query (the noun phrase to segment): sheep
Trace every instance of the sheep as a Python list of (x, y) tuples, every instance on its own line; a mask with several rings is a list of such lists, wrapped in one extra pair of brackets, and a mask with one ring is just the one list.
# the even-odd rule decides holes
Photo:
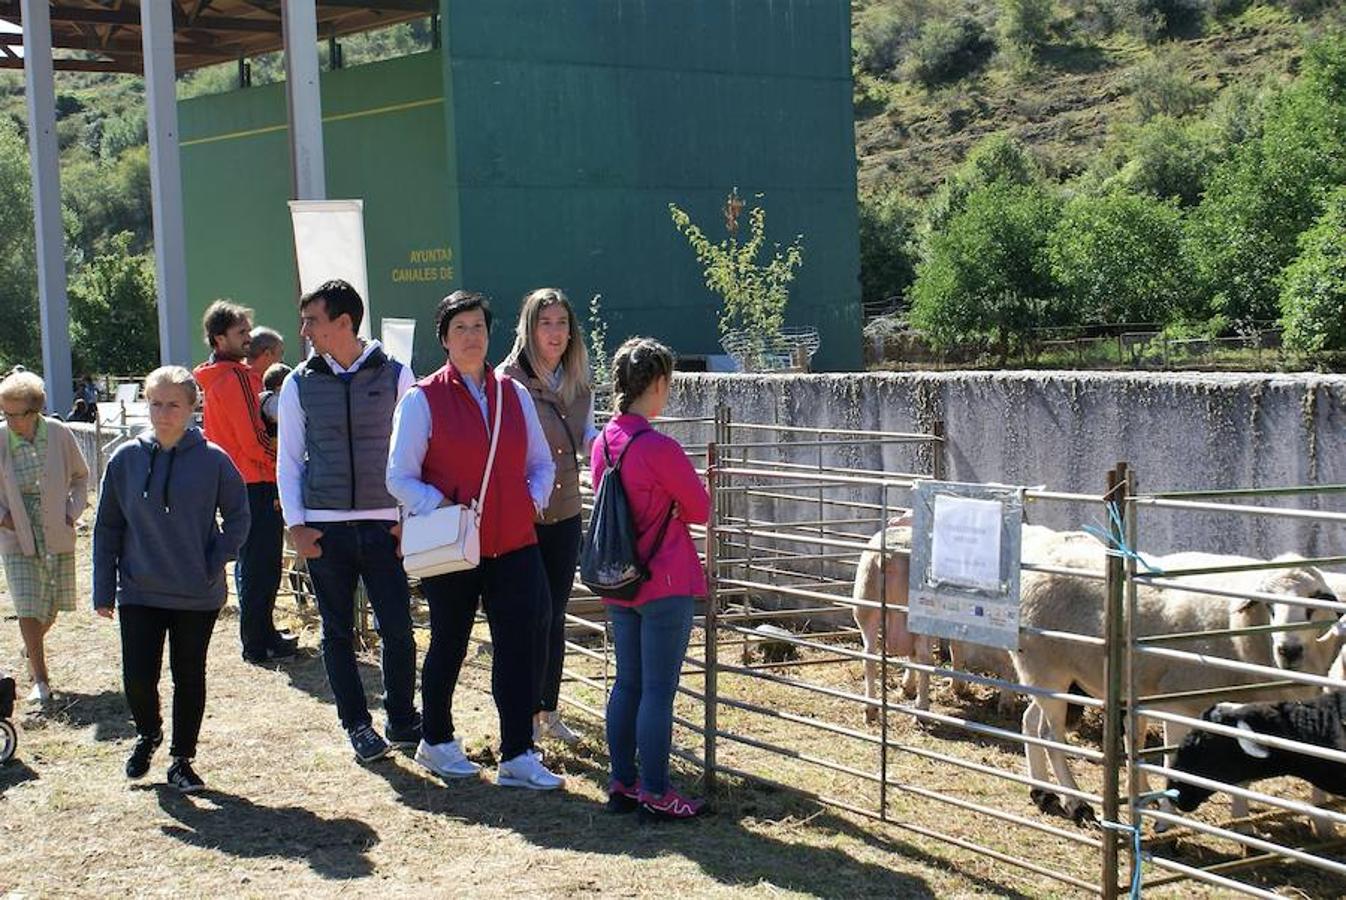
[[(1105, 694), (1102, 647), (1060, 640), (1032, 633), (1037, 628), (1101, 637), (1104, 631), (1105, 583), (1099, 580), (1026, 570), (1021, 577), (1020, 646), (1013, 658), (1021, 684), (1064, 694), (1074, 682), (1089, 696), (1100, 698)], [(1270, 605), (1257, 600), (1227, 599), (1175, 589), (1162, 589), (1141, 585), (1137, 589), (1137, 635), (1187, 633), (1316, 620), (1325, 613), (1282, 602)], [(1184, 650), (1290, 670), (1324, 673), (1330, 663), (1328, 645), (1306, 639), (1303, 630), (1264, 635), (1214, 636), (1181, 644)], [(1143, 696), (1218, 688), (1258, 680), (1223, 669), (1138, 653), (1133, 659), (1136, 690)], [(1188, 577), (1189, 583), (1241, 591), (1336, 599), (1315, 569), (1301, 568)], [(1038, 541), (1024, 554), (1031, 562), (1103, 574), (1106, 548), (1084, 532), (1067, 532)], [(1064, 732), (1066, 701), (1033, 695), (1021, 723), (1024, 735), (1057, 741)], [(1068, 789), (1077, 789), (1063, 752), (1024, 742), (1029, 776), (1045, 783), (1049, 759), (1057, 783)], [(1157, 569), (1170, 570), (1254, 563), (1254, 559), (1198, 553), (1177, 553), (1150, 561)], [(1162, 708), (1195, 717), (1211, 702), (1209, 697), (1164, 701)], [(1067, 797), (1063, 811), (1078, 821), (1092, 820), (1093, 811), (1081, 798)], [(1044, 812), (1062, 807), (1056, 794), (1035, 786), (1029, 794)], [(1188, 730), (1174, 723), (1165, 723), (1165, 745), (1175, 747)], [(1291, 691), (1260, 691), (1251, 697), (1296, 695)], [(1142, 742), (1134, 735), (1127, 736), (1135, 745)]]
[[(908, 657), (921, 664), (931, 665), (934, 660), (932, 641), (909, 631), (907, 621), (911, 536), (911, 518), (909, 513), (889, 520), (885, 536), (890, 558), (885, 567), (881, 560), (885, 532), (875, 533), (861, 556), (853, 587), (853, 598), (858, 601), (879, 602), (884, 579), (886, 583), (888, 610), (885, 635), (888, 656)], [(1016, 673), (1007, 651), (963, 641), (950, 641), (950, 662), (955, 670), (982, 672), (1005, 681), (1017, 681)], [(881, 610), (875, 607), (856, 604), (852, 611), (867, 655), (879, 656), (879, 629)], [(902, 689), (905, 696), (915, 697), (917, 709), (929, 709), (929, 674), (908, 668), (903, 675)], [(865, 661), (865, 694), (870, 700), (878, 696), (878, 661), (870, 659)], [(1001, 688), (997, 705), (1002, 713), (1008, 712), (1017, 696), (1012, 689)], [(970, 694), (970, 683), (954, 678), (953, 691), (961, 698)], [(869, 722), (877, 721), (879, 709), (871, 705), (865, 710)], [(1047, 530), (1025, 525), (1025, 535)]]
[[(1346, 797), (1346, 767), (1339, 762), (1212, 732), (1194, 730), (1183, 739), (1170, 768), (1215, 781), (1240, 785), (1267, 778), (1292, 774), (1314, 785), (1314, 804), (1322, 803), (1326, 794)], [(1329, 749), (1346, 751), (1346, 732), (1342, 723), (1346, 710), (1346, 691), (1334, 690), (1319, 695), (1314, 700), (1246, 703), (1219, 703), (1204, 712), (1202, 719), (1253, 734), (1269, 735)], [(1185, 812), (1195, 811), (1215, 791), (1171, 777), (1167, 788), (1176, 794), (1175, 804)], [(1314, 815), (1314, 830), (1322, 838), (1332, 837), (1334, 829), (1330, 819)]]

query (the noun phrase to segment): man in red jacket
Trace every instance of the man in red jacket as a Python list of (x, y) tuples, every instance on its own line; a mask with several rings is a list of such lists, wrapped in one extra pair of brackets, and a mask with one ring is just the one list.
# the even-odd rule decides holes
[(203, 391), (203, 429), (207, 438), (225, 450), (241, 473), (246, 484), (252, 521), (250, 530), (235, 565), (243, 659), (256, 664), (295, 654), (295, 638), (278, 631), (274, 624), (274, 603), (280, 580), (283, 546), (283, 529), (276, 484), (276, 447), (261, 417), (258, 396), (262, 390), (261, 377), (245, 363), (251, 343), (252, 310), (218, 299), (206, 309), (203, 321), (205, 340), (211, 351), (209, 359), (193, 371)]

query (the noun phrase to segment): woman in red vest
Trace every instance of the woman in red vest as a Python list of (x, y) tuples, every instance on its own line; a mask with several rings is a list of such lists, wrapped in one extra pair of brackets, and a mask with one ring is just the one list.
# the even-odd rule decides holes
[[(431, 640), (422, 669), (423, 736), (414, 758), (443, 778), (475, 777), (480, 767), (466, 758), (451, 719), (452, 696), (466, 652), (478, 604), (485, 608), (492, 641), (492, 690), (500, 720), (501, 742), (497, 784), (539, 790), (560, 789), (565, 780), (546, 769), (533, 745), (532, 725), (540, 680), (539, 665), (549, 596), (534, 527), (535, 515), (547, 506), (556, 468), (528, 391), (506, 376), (497, 376), (486, 363), (491, 315), (486, 298), (474, 292), (457, 291), (440, 301), (436, 315), (437, 334), (449, 357), (446, 364), (405, 393), (395, 412), (386, 485), (409, 515), (424, 515), (442, 505), (479, 503), (481, 561), (477, 567), (424, 579), (421, 586), (430, 611)], [(502, 406), (496, 453), (484, 499), (478, 498), (488, 458), (491, 429), (498, 401)]]

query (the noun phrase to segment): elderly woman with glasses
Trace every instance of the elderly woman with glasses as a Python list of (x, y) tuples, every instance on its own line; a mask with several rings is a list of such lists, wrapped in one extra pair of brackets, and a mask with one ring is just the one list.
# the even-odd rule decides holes
[(72, 433), (59, 421), (40, 414), (47, 400), (42, 379), (30, 372), (18, 371), (0, 381), (0, 404), (5, 422), (0, 427), (0, 554), (11, 599), (16, 611), (33, 686), (28, 699), (46, 704), (52, 697), (43, 641), (60, 611), (74, 610), (76, 600), (75, 523), (87, 505), (88, 469)]

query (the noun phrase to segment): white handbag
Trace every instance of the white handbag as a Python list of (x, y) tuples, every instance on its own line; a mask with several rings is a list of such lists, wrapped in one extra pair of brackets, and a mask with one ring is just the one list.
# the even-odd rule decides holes
[(423, 578), (474, 568), (480, 563), (479, 525), (497, 447), (503, 406), (501, 381), (496, 378), (495, 410), (487, 460), (479, 493), (470, 505), (458, 504), (440, 507), (425, 515), (409, 515), (404, 519), (401, 540), (404, 567), (408, 575)]

